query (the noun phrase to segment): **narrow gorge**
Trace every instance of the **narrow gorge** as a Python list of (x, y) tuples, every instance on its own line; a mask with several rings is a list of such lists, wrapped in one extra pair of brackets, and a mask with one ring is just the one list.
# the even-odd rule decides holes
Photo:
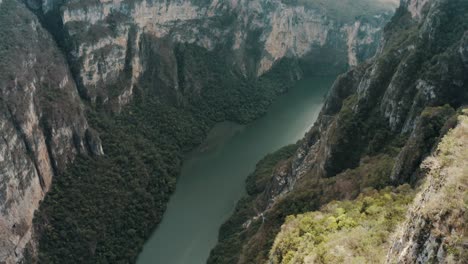
[[(0, 0), (0, 263), (205, 263), (308, 263), (462, 263), (466, 256), (466, 146), (466, 107), (468, 100), (468, 1), (464, 0), (135, 0)], [(444, 199), (446, 205), (435, 206)]]

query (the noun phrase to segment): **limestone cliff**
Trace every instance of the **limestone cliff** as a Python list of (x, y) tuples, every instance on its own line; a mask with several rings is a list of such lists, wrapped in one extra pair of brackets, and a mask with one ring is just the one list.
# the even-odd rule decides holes
[(468, 1), (439, 0), (425, 1), (402, 1), (396, 13), (385, 29), (381, 48), (374, 59), (357, 66), (338, 78), (332, 88), (316, 123), (299, 144), (297, 152), (290, 158), (281, 162), (273, 169), (269, 183), (256, 186), (255, 191), (249, 191), (249, 196), (242, 201), (235, 213), (221, 229), (220, 242), (212, 252), (209, 263), (245, 263), (266, 261), (272, 242), (272, 234), (278, 231), (285, 216), (316, 209), (334, 199), (352, 199), (367, 187), (381, 188), (387, 185), (406, 183), (414, 184), (423, 177), (418, 168), (423, 158), (430, 153), (439, 136), (447, 130), (443, 127), (457, 109), (468, 102), (468, 87), (466, 54), (468, 27), (467, 21)]
[(0, 34), (2, 38), (0, 45), (0, 204), (0, 262), (14, 263), (22, 258), (23, 249), (32, 237), (32, 221), (34, 213), (50, 186), (54, 175), (59, 171), (63, 171), (76, 155), (88, 153), (102, 154), (99, 140), (90, 129), (85, 118), (81, 101), (66, 62), (50, 35), (44, 30), (36, 17), (22, 4), (8, 0), (0, 3)]
[(466, 108), (458, 118), (458, 125), (444, 137), (432, 155), (424, 160), (421, 166), (425, 179), (418, 194), (408, 212), (405, 220), (390, 240), (394, 242), (387, 255), (386, 263), (406, 263), (410, 262), (425, 263), (464, 263), (468, 255), (468, 249), (466, 243), (468, 236), (466, 224), (468, 219), (467, 209), (468, 167), (466, 161), (468, 157), (468, 112)]
[[(305, 63), (318, 67), (324, 68), (320, 63), (326, 61), (340, 71), (347, 66), (352, 66), (372, 56), (377, 49), (383, 26), (395, 7), (394, 1), (365, 2), (368, 11), (357, 10), (360, 5), (343, 4), (338, 8), (346, 9), (358, 17), (340, 18), (335, 9), (331, 10), (319, 2), (295, 3), (280, 0), (270, 1), (259, 0), (253, 1), (191, 1), (187, 0), (167, 1), (103, 1), (67, 1), (63, 4), (59, 1), (42, 1), (42, 5), (29, 5), (43, 14), (45, 21), (61, 30), (53, 30), (63, 38), (71, 62), (74, 75), (83, 96), (94, 101), (99, 97), (103, 102), (114, 101), (119, 106), (128, 103), (141, 75), (146, 69), (145, 61), (158, 59), (147, 57), (145, 41), (149, 38), (165, 47), (163, 56), (177, 63), (164, 65), (171, 70), (166, 75), (168, 85), (177, 90), (179, 84), (173, 81), (184, 77), (177, 74), (178, 65), (174, 48), (178, 43), (187, 43), (196, 45), (211, 51), (223, 49), (226, 63), (246, 76), (260, 76), (268, 71), (283, 58), (305, 58)], [(60, 19), (53, 20), (58, 11)]]

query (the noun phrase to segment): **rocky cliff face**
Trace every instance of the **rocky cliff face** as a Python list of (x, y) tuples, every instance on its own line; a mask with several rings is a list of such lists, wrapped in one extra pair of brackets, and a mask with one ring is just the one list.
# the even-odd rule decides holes
[[(366, 187), (382, 187), (389, 184), (414, 183), (422, 177), (418, 169), (423, 158), (429, 154), (437, 139), (444, 130), (444, 123), (454, 114), (454, 110), (468, 102), (468, 66), (465, 59), (468, 2), (443, 0), (423, 1), (402, 1), (395, 15), (385, 29), (382, 48), (373, 60), (359, 65), (337, 79), (330, 92), (320, 115), (314, 126), (301, 142), (295, 155), (281, 163), (273, 170), (269, 184), (257, 186), (260, 191), (249, 193), (248, 204), (242, 204), (237, 211), (221, 230), (220, 243), (213, 251), (210, 259), (211, 263), (244, 263), (265, 261), (272, 242), (270, 233), (275, 233), (286, 215), (317, 209), (332, 199), (352, 199)], [(237, 248), (228, 253), (222, 253), (227, 248)], [(258, 219), (271, 219), (262, 222)]]
[[(54, 21), (51, 17), (59, 13), (60, 19), (54, 22), (61, 29), (60, 33), (65, 39), (73, 71), (82, 95), (94, 101), (99, 97), (103, 102), (115, 101), (118, 106), (128, 103), (139, 78), (145, 70), (145, 61), (157, 59), (147, 57), (144, 41), (150, 38), (152, 42), (162, 40), (160, 45), (168, 47), (163, 56), (176, 63), (176, 55), (173, 47), (179, 43), (187, 43), (196, 45), (210, 51), (224, 49), (225, 61), (246, 76), (264, 74), (283, 58), (302, 58), (310, 55), (307, 60), (307, 64), (319, 64), (324, 60), (328, 61), (340, 70), (348, 65), (352, 66), (372, 56), (377, 48), (383, 27), (395, 6), (392, 2), (386, 1), (370, 4), (371, 9), (367, 14), (358, 13), (361, 17), (340, 20), (329, 10), (318, 4), (287, 4), (280, 0), (270, 1), (190, 1), (186, 0), (170, 1), (122, 1), (67, 1), (63, 4), (58, 1), (44, 1), (31, 7), (42, 11), (46, 20)], [(184, 76), (177, 76), (177, 68), (182, 65), (164, 65), (172, 70), (166, 73), (166, 80), (176, 80)], [(177, 81), (168, 84), (177, 90)], [(342, 8), (355, 8), (352, 6), (343, 6)]]
[(458, 118), (458, 125), (445, 136), (431, 156), (425, 159), (421, 166), (425, 179), (421, 189), (408, 212), (406, 219), (391, 240), (393, 243), (388, 253), (386, 263), (406, 263), (410, 262), (425, 263), (463, 263), (467, 257), (467, 246), (465, 242), (468, 236), (466, 226), (468, 218), (466, 213), (467, 201), (468, 167), (466, 161), (468, 154), (468, 122), (467, 109)]
[(23, 249), (33, 236), (31, 226), (34, 213), (50, 186), (55, 172), (64, 170), (77, 154), (93, 153), (97, 155), (103, 154), (99, 140), (89, 127), (84, 115), (83, 108), (76, 87), (65, 60), (48, 32), (44, 30), (38, 20), (25, 6), (13, 1), (4, 1), (0, 6), (0, 33), (3, 39), (0, 45), (0, 136), (0, 233), (2, 237), (0, 247), (0, 262), (14, 263), (22, 258)]

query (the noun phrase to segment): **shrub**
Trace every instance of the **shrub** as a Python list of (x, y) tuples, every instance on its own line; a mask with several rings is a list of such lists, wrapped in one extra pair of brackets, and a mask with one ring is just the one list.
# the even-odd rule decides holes
[(311, 212), (294, 216), (288, 216), (278, 235), (270, 252), (270, 263), (303, 263), (309, 261), (316, 263), (338, 263), (346, 261), (353, 263), (381, 263), (385, 256), (388, 237), (398, 223), (404, 219), (407, 207), (413, 198), (413, 192), (409, 185), (403, 185), (397, 188), (388, 187), (380, 191), (370, 190), (363, 193), (354, 201), (333, 201), (326, 205), (318, 211)]

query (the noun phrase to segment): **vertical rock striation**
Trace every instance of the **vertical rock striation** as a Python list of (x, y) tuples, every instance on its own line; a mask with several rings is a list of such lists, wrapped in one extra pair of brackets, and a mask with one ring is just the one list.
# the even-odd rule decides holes
[(90, 129), (84, 116), (83, 108), (74, 83), (65, 60), (51, 37), (32, 13), (15, 1), (7, 0), (0, 4), (0, 33), (3, 39), (0, 46), (0, 127), (0, 232), (2, 239), (0, 247), (0, 262), (15, 263), (22, 258), (23, 249), (32, 237), (32, 221), (34, 213), (50, 186), (54, 175), (59, 171), (63, 171), (77, 154), (93, 152), (97, 155), (102, 154), (99, 138), (94, 136), (86, 138), (86, 134)]
[[(166, 39), (162, 43), (170, 48), (178, 43), (194, 44), (210, 51), (224, 49), (227, 63), (231, 64), (245, 75), (259, 76), (267, 72), (279, 61), (284, 58), (306, 58), (308, 64), (318, 65), (322, 60), (327, 60), (339, 70), (352, 66), (372, 56), (377, 48), (383, 26), (388, 19), (395, 6), (392, 1), (370, 4), (372, 8), (369, 13), (343, 20), (337, 18), (335, 14), (318, 4), (313, 3), (309, 5), (287, 4), (280, 0), (270, 1), (259, 0), (253, 1), (236, 0), (232, 1), (191, 1), (187, 0), (167, 1), (123, 1), (119, 0), (103, 1), (69, 1), (62, 5), (49, 1), (43, 1), (42, 10), (46, 18), (55, 15), (54, 10), (60, 14), (60, 21), (75, 78), (83, 96), (94, 102), (99, 96), (103, 102), (115, 101), (118, 107), (128, 103), (139, 78), (146, 69), (143, 62), (150, 59), (145, 54), (142, 35), (147, 35), (154, 39)], [(355, 8), (352, 6), (345, 6), (341, 8)], [(168, 65), (168, 67), (176, 67), (180, 65)]]
[(466, 228), (467, 218), (467, 210), (468, 166), (466, 162), (468, 155), (468, 111), (464, 110), (458, 118), (458, 125), (443, 138), (433, 155), (425, 159), (421, 166), (425, 179), (421, 189), (408, 212), (406, 219), (394, 236), (392, 245), (387, 256), (386, 263), (465, 263), (467, 255), (467, 250), (466, 240), (468, 236)]

